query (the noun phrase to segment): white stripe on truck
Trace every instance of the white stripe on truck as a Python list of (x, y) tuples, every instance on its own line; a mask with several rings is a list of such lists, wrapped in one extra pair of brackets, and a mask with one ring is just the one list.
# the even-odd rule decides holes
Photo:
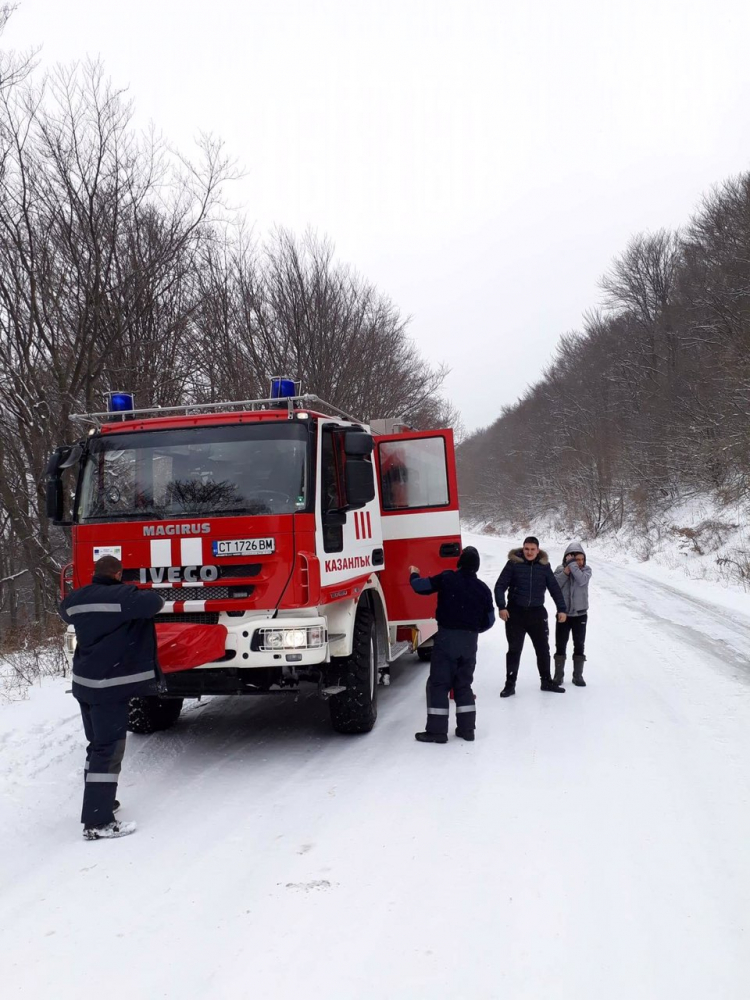
[(181, 557), (180, 566), (199, 566), (203, 564), (202, 545), (203, 543), (202, 538), (180, 538)]
[(425, 538), (460, 534), (460, 523), (458, 511), (453, 510), (447, 511), (435, 511), (405, 514), (383, 515), (382, 520), (383, 540), (398, 540), (414, 538)]
[(168, 567), (172, 566), (172, 556), (171, 551), (172, 541), (170, 537), (167, 539), (152, 539), (150, 542), (150, 563), (151, 567)]

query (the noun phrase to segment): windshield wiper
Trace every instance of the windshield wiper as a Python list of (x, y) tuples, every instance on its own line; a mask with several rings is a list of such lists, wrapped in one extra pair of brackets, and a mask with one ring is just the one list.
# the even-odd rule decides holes
[(152, 510), (144, 510), (142, 511), (113, 511), (106, 513), (89, 515), (81, 519), (82, 521), (105, 520), (119, 521), (126, 520), (144, 520), (163, 519), (163, 514)]
[(267, 504), (259, 503), (255, 505), (249, 504), (241, 507), (227, 508), (217, 508), (206, 512), (202, 512), (202, 516), (216, 516), (236, 514), (244, 514), (252, 516), (258, 514), (269, 514), (274, 513)]

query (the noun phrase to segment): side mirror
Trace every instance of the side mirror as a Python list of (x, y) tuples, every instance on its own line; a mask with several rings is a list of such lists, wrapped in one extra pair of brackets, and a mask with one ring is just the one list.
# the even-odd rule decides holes
[(70, 468), (78, 463), (83, 453), (83, 447), (79, 444), (75, 444), (72, 446), (65, 449), (68, 453), (67, 456), (63, 456), (62, 460), (59, 465), (59, 469), (66, 469)]
[(48, 461), (46, 469), (46, 473), (47, 477), (53, 477), (59, 475), (60, 470), (68, 469), (78, 463), (83, 453), (83, 449), (81, 445), (77, 443), (71, 446), (60, 446), (53, 452)]
[(46, 516), (56, 524), (61, 522), (63, 517), (63, 493), (62, 482), (59, 475), (47, 480), (46, 489)]
[(374, 470), (372, 463), (366, 460), (351, 459), (346, 462), (345, 473), (345, 480), (347, 508), (354, 510), (363, 507), (374, 499), (375, 495)]
[(55, 524), (61, 525), (71, 523), (63, 519), (64, 495), (61, 472), (77, 464), (82, 456), (83, 450), (80, 444), (69, 446), (62, 446), (57, 448), (48, 461), (46, 471), (47, 478), (46, 491), (46, 515)]
[(373, 436), (363, 431), (347, 431), (344, 436), (344, 450), (347, 457), (356, 458), (363, 458), (368, 457), (372, 454), (374, 447)]
[(65, 449), (57, 448), (52, 454), (49, 459), (46, 468), (46, 474), (48, 478), (56, 476), (59, 474), (60, 464), (63, 457), (63, 453)]

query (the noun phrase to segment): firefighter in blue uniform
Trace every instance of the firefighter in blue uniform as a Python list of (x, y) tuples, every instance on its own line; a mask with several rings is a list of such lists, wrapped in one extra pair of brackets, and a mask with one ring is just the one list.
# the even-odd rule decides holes
[(72, 592), (60, 604), (60, 615), (66, 623), (74, 626), (77, 642), (73, 660), (72, 691), (80, 706), (85, 734), (88, 741), (82, 814), (83, 836), (89, 840), (124, 836), (135, 831), (136, 824), (115, 821), (117, 783), (125, 748), (130, 697), (155, 693), (159, 673), (156, 655), (156, 639), (153, 618), (165, 604), (157, 592), (122, 583), (122, 564), (115, 556), (105, 555), (95, 562), (92, 583)]
[(468, 546), (461, 552), (456, 571), (445, 571), (433, 577), (421, 578), (417, 566), (410, 566), (410, 583), (416, 594), (438, 594), (436, 618), (439, 628), (434, 640), (430, 673), (427, 683), (427, 716), (426, 731), (414, 735), (419, 742), (446, 743), (448, 739), (450, 692), (452, 688), (456, 707), (456, 735), (471, 742), (475, 739), (476, 709), (472, 685), (477, 653), (478, 634), (491, 628), (495, 621), (492, 595), (487, 585), (478, 579), (477, 574), (480, 564), (479, 554), (474, 547)]

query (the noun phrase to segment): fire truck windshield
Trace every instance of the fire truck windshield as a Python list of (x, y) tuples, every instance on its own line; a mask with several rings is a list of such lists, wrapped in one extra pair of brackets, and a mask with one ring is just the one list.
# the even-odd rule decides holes
[(91, 439), (83, 471), (77, 513), (78, 521), (167, 518), (199, 515), (203, 516), (288, 514), (306, 510), (308, 494), (308, 426), (293, 422), (264, 422), (230, 425), (105, 434)]

